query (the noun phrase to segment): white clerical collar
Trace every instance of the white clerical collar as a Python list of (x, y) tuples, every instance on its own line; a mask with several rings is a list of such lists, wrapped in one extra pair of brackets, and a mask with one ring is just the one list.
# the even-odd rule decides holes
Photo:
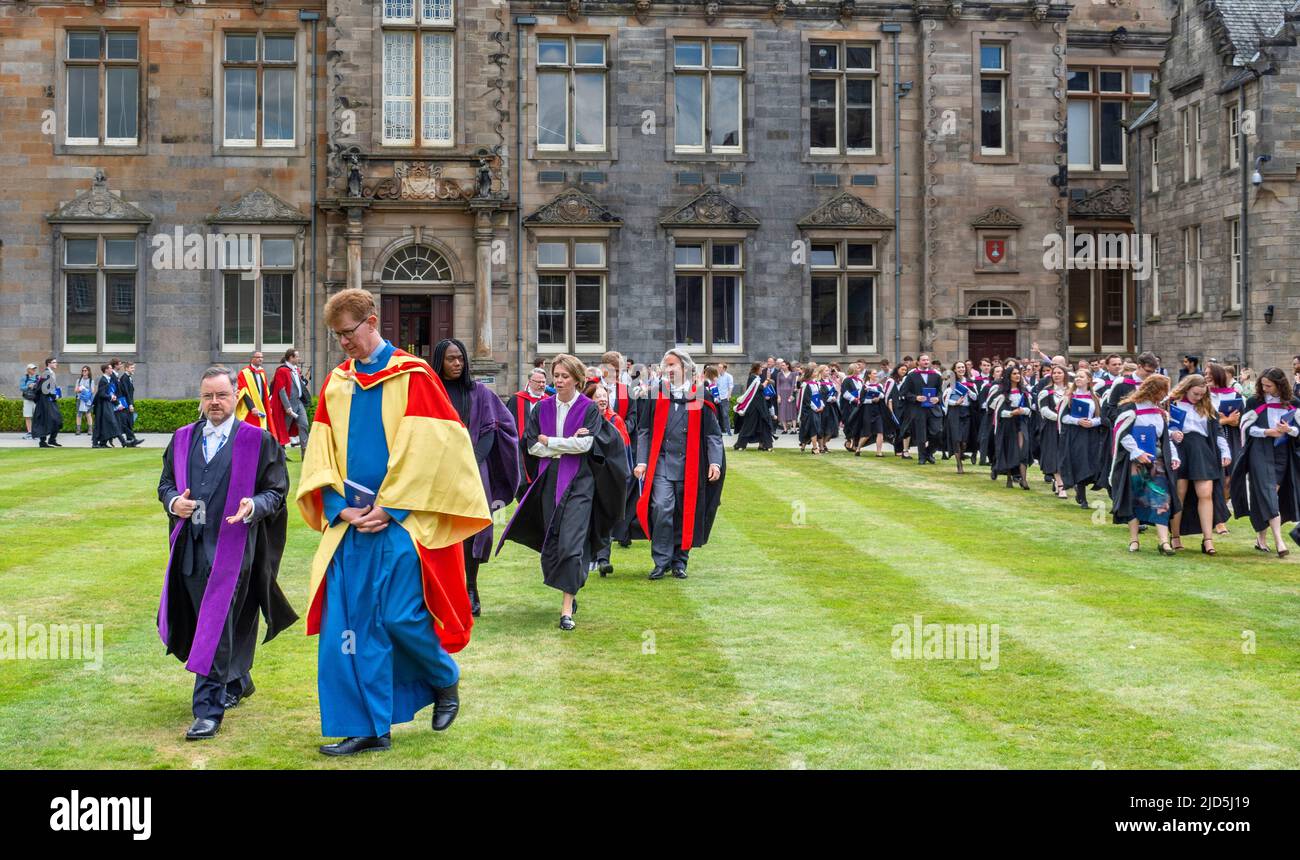
[(221, 425), (213, 425), (210, 418), (207, 422), (207, 426), (213, 428), (213, 433), (219, 434), (228, 438), (232, 429), (235, 418), (233, 412)]
[(562, 399), (558, 393), (556, 395), (556, 399), (558, 403), (566, 406), (571, 406), (576, 398), (577, 394), (576, 389), (568, 400)]

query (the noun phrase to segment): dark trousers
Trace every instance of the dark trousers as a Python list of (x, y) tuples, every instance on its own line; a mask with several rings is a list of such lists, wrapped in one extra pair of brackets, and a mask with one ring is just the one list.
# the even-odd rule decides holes
[(682, 530), (682, 502), (684, 498), (684, 480), (670, 480), (656, 473), (651, 490), (650, 514), (652, 535), (651, 542), (652, 559), (656, 568), (673, 569), (683, 569), (687, 567), (689, 551), (680, 549)]
[(913, 406), (909, 408), (912, 440), (918, 448), (918, 460), (924, 460), (931, 459), (943, 437), (942, 418), (933, 414), (932, 409)]
[(729, 399), (718, 402), (718, 417), (722, 434), (726, 435), (731, 433), (730, 403)]
[(227, 695), (242, 696), (244, 691), (252, 686), (251, 674), (246, 674), (227, 683), (220, 681), (218, 677), (196, 675), (192, 701), (192, 711), (195, 719), (211, 719), (220, 722), (223, 718), (225, 709), (224, 700)]

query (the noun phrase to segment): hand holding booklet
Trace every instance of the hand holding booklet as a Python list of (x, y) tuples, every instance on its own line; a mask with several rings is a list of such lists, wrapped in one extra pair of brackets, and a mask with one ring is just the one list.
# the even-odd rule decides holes
[(1170, 429), (1180, 431), (1184, 430), (1185, 422), (1187, 415), (1187, 410), (1181, 406), (1175, 405), (1170, 405)]
[[(1296, 418), (1296, 410), (1290, 410), (1281, 416), (1279, 423), (1285, 422), (1289, 426), (1295, 426)], [(1290, 437), (1287, 433), (1274, 438), (1274, 446), (1280, 446)]]
[(377, 497), (377, 492), (345, 478), (344, 483), (345, 497), (349, 507), (362, 508), (373, 506)]
[(1132, 427), (1132, 435), (1140, 451), (1147, 454), (1155, 459), (1157, 452), (1157, 436), (1155, 428), (1151, 426), (1140, 425)]

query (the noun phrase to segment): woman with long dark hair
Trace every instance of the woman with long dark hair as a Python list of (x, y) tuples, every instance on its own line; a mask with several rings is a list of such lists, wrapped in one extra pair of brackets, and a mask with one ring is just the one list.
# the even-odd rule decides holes
[(956, 456), (957, 474), (964, 474), (963, 462), (970, 433), (972, 405), (977, 395), (975, 384), (969, 377), (967, 363), (959, 360), (953, 365), (953, 378), (943, 393), (942, 402), (944, 406), (947, 450)]
[(1182, 509), (1171, 517), (1171, 540), (1175, 550), (1182, 549), (1181, 534), (1200, 534), (1202, 553), (1216, 555), (1211, 528), (1225, 522), (1229, 515), (1223, 493), (1221, 475), (1232, 462), (1231, 453), (1219, 425), (1218, 412), (1212, 404), (1207, 381), (1202, 375), (1193, 373), (1183, 378), (1170, 396), (1171, 421), (1175, 414), (1182, 415), (1182, 429), (1172, 429), (1170, 435), (1177, 448), (1181, 464), (1176, 475), (1176, 494)]
[[(1221, 484), (1224, 497), (1229, 495), (1232, 468), (1239, 457), (1242, 445), (1241, 441), (1240, 422), (1247, 397), (1235, 380), (1229, 368), (1216, 362), (1210, 362), (1207, 366), (1206, 378), (1209, 384), (1209, 394), (1212, 405), (1216, 411), (1221, 433), (1228, 446), (1232, 463), (1224, 469)], [(1221, 522), (1215, 524), (1215, 534), (1224, 535), (1229, 533), (1226, 523)]]
[(1020, 488), (1030, 490), (1026, 478), (1027, 468), (1032, 459), (1029, 432), (1029, 421), (1032, 392), (1023, 380), (1021, 367), (1011, 365), (1004, 373), (1004, 381), (990, 400), (989, 407), (994, 420), (993, 433), (993, 451), (991, 479), (995, 481), (998, 474), (1005, 474), (1007, 478), (1006, 486), (1010, 488), (1017, 477)]
[(87, 433), (93, 435), (94, 418), (93, 411), (93, 402), (95, 390), (95, 382), (91, 368), (87, 365), (83, 365), (75, 387), (76, 410), (75, 415), (76, 431), (74, 435), (80, 435), (82, 431), (82, 420), (84, 415), (87, 422)]
[[(434, 347), (432, 366), (441, 381), (458, 415), (468, 430), (489, 508), (494, 511), (509, 504), (514, 498), (520, 476), (520, 457), (514, 418), (494, 392), (481, 383), (475, 382), (470, 374), (468, 353), (461, 341), (445, 338)], [(463, 542), (466, 583), (473, 616), (480, 616), (481, 607), (477, 578), (480, 565), (490, 560), (493, 528), (491, 524)]]
[(1038, 392), (1039, 431), (1038, 456), (1042, 472), (1051, 477), (1056, 495), (1061, 499), (1069, 498), (1061, 473), (1061, 428), (1060, 415), (1062, 408), (1067, 408), (1070, 397), (1067, 372), (1064, 366), (1052, 365), (1049, 382)]
[(773, 419), (767, 399), (762, 392), (765, 385), (759, 362), (752, 362), (744, 388), (736, 402), (737, 426), (737, 439), (733, 446), (735, 450), (745, 450), (750, 443), (757, 442), (760, 451), (770, 451), (773, 446)]
[(1256, 379), (1254, 395), (1247, 402), (1240, 422), (1243, 448), (1232, 473), (1231, 492), (1233, 512), (1237, 518), (1249, 516), (1257, 537), (1254, 549), (1268, 553), (1267, 533), (1272, 532), (1279, 557), (1285, 557), (1290, 553), (1283, 543), (1282, 522), (1300, 520), (1300, 457), (1296, 443), (1300, 432), (1296, 417), (1297, 402), (1288, 375), (1278, 367), (1269, 367)]
[(888, 423), (884, 432), (890, 436), (895, 456), (910, 460), (908, 430), (908, 424), (906, 416), (906, 407), (901, 393), (902, 381), (907, 372), (907, 368), (901, 361), (891, 372), (885, 386), (885, 401), (887, 408)]

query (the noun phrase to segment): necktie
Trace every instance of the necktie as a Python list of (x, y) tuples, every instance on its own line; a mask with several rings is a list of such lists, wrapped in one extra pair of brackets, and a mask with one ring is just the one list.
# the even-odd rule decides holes
[(221, 448), (224, 444), (225, 438), (225, 434), (220, 432), (204, 433), (204, 448), (205, 462), (210, 462), (212, 458)]

